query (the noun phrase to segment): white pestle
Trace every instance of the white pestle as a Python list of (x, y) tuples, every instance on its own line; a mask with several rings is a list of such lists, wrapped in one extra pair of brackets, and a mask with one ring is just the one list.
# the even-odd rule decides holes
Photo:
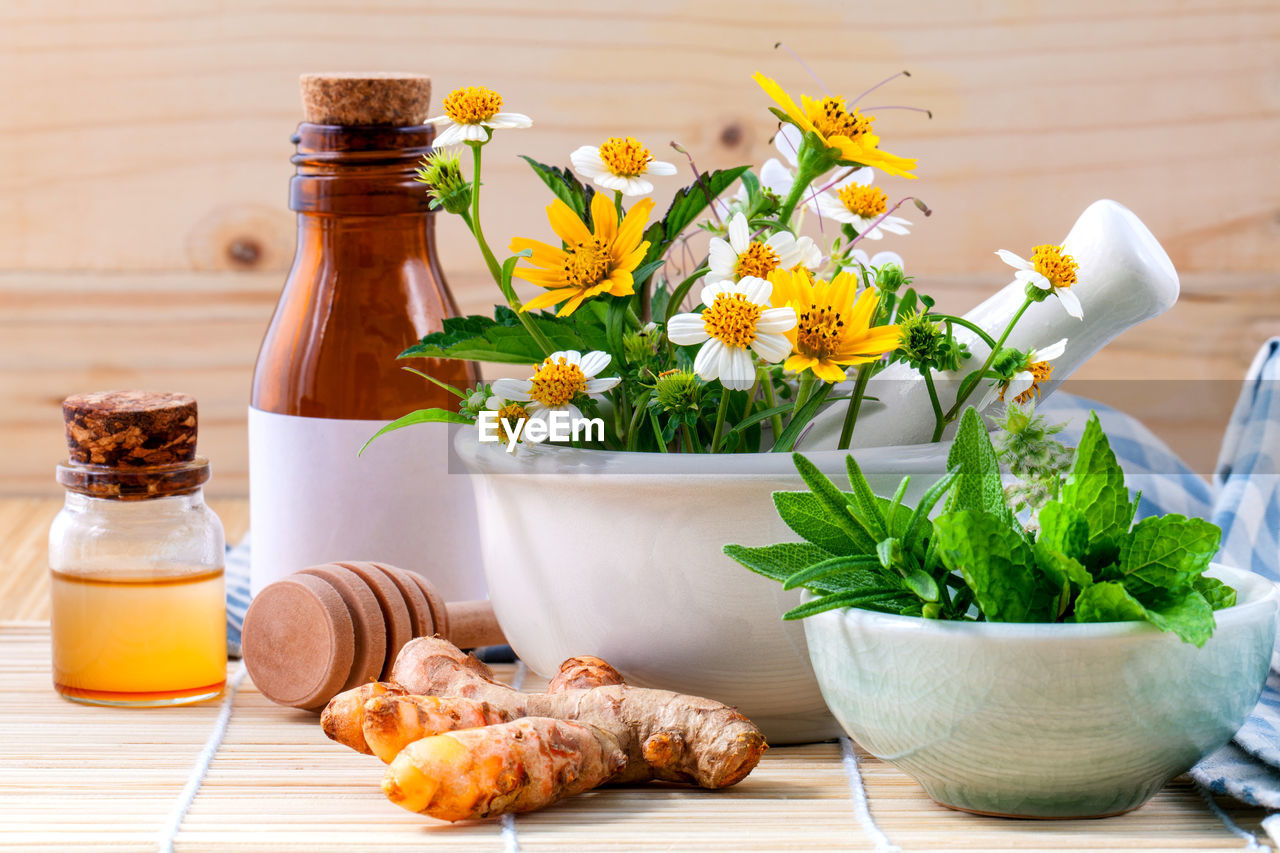
[[(1171, 260), (1155, 238), (1136, 215), (1115, 201), (1099, 199), (1081, 214), (1062, 245), (1079, 264), (1078, 281), (1072, 288), (1082, 304), (1083, 320), (1069, 316), (1055, 295), (1030, 306), (1004, 344), (1021, 350), (1046, 347), (1066, 337), (1065, 353), (1052, 361), (1053, 377), (1042, 392), (1047, 395), (1106, 344), (1127, 329), (1168, 310), (1178, 298), (1179, 280)], [(852, 448), (918, 444), (930, 441), (936, 419), (921, 375), (906, 364), (893, 364), (869, 381), (867, 393), (879, 401), (864, 400), (850, 444)], [(997, 338), (1025, 299), (1025, 285), (1014, 281), (963, 316)], [(973, 354), (956, 373), (935, 373), (943, 411), (951, 407), (961, 378), (981, 365), (991, 350), (979, 337), (963, 327), (954, 326), (957, 339), (966, 343)], [(818, 415), (796, 449), (820, 450), (837, 448), (848, 404), (840, 400)], [(966, 405), (980, 403), (988, 387), (985, 381), (970, 397)], [(841, 393), (853, 387), (851, 382), (840, 386)]]

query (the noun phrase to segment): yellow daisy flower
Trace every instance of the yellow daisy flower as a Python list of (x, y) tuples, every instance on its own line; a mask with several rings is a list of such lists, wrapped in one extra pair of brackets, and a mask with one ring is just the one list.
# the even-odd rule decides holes
[(830, 281), (815, 280), (805, 271), (776, 270), (770, 274), (775, 304), (793, 306), (797, 315), (797, 325), (785, 333), (792, 346), (793, 353), (784, 364), (785, 369), (798, 372), (810, 369), (817, 378), (834, 384), (845, 379), (847, 366), (873, 361), (898, 348), (900, 336), (898, 325), (871, 326), (879, 301), (879, 292), (874, 288), (867, 288), (855, 298), (858, 278), (850, 273), (840, 272)]
[(522, 310), (534, 310), (564, 303), (557, 316), (569, 316), (587, 299), (605, 292), (620, 297), (634, 294), (633, 272), (645, 256), (650, 243), (641, 240), (654, 201), (647, 198), (637, 202), (620, 222), (613, 200), (598, 192), (590, 203), (594, 234), (564, 201), (557, 199), (546, 209), (550, 225), (564, 243), (564, 249), (527, 238), (514, 238), (509, 246), (512, 252), (531, 250), (530, 263), (542, 269), (518, 267), (513, 275), (548, 290), (525, 303)]
[(878, 149), (879, 137), (871, 132), (874, 116), (862, 114), (856, 107), (850, 110), (841, 96), (828, 96), (818, 101), (801, 94), (802, 108), (772, 79), (758, 72), (752, 77), (766, 94), (770, 96), (802, 131), (816, 133), (827, 147), (839, 150), (842, 161), (874, 167), (892, 175), (909, 178), (916, 178), (911, 172), (916, 166), (916, 160), (898, 156)]

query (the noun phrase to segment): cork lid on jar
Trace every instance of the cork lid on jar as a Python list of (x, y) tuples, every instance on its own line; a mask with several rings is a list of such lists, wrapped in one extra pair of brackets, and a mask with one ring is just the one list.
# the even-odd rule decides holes
[(197, 403), (193, 397), (180, 393), (145, 391), (105, 391), (74, 395), (63, 400), (62, 409), (70, 461), (58, 469), (58, 481), (73, 490), (100, 497), (140, 498), (191, 491), (208, 479), (208, 461), (196, 456), (198, 425)]
[(386, 126), (403, 127), (422, 124), (428, 118), (431, 90), (431, 78), (421, 74), (379, 71), (375, 72), (333, 72), (302, 74), (300, 79), (305, 121), (313, 124), (351, 126)]

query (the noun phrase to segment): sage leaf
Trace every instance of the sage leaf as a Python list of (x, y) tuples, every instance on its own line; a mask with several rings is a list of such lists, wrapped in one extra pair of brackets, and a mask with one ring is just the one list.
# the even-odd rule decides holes
[(971, 406), (964, 411), (948, 459), (948, 468), (960, 470), (956, 488), (947, 506), (947, 510), (969, 510), (982, 511), (994, 515), (1010, 527), (1018, 524), (1006, 503), (997, 455), (983, 421), (976, 408)]

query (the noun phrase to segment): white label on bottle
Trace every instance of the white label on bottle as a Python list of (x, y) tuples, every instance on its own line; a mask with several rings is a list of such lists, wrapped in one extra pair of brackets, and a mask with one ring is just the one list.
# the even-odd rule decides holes
[(251, 592), (256, 595), (264, 586), (302, 568), (333, 561), (376, 561), (415, 571), (431, 581), (446, 602), (486, 598), (479, 552), (475, 511), (470, 478), (456, 458), (451, 474), (449, 460), (453, 453), (448, 424), (420, 424), (382, 436), (359, 457), (356, 452), (386, 422), (290, 416), (249, 408), (251, 531)]

